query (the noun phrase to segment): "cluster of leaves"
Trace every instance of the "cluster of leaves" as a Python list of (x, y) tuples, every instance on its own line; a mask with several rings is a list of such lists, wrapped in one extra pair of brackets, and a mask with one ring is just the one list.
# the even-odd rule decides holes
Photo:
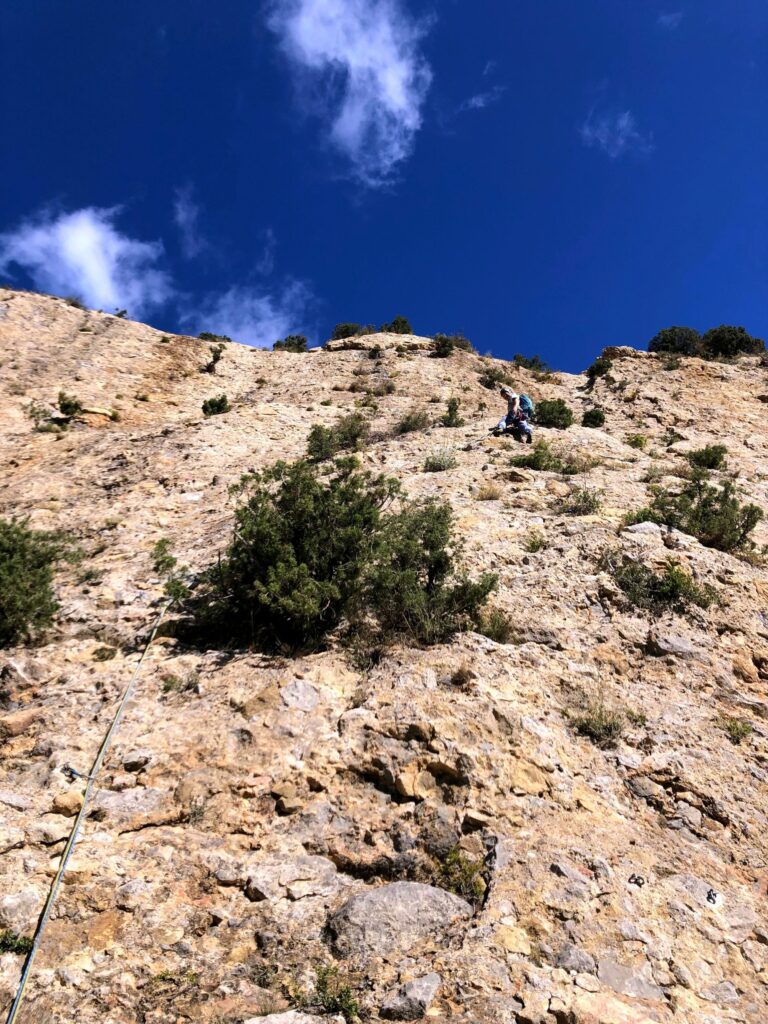
[(603, 556), (601, 563), (610, 573), (631, 604), (656, 616), (669, 612), (686, 613), (692, 604), (705, 609), (717, 601), (717, 594), (711, 586), (698, 584), (674, 559), (667, 559), (663, 573), (657, 574), (641, 563), (627, 556), (620, 556), (612, 552)]
[(726, 466), (726, 458), (728, 450), (725, 445), (709, 445), (691, 451), (686, 453), (685, 457), (692, 467), (707, 470), (723, 470)]
[(293, 334), (274, 342), (273, 347), (273, 351), (283, 351), (297, 353), (306, 353), (308, 349), (308, 343), (307, 338), (303, 335)]
[(568, 475), (576, 475), (580, 473), (587, 472), (599, 464), (598, 460), (571, 452), (564, 456), (554, 450), (546, 440), (539, 440), (528, 450), (510, 460), (510, 464), (518, 468), (525, 468), (541, 472), (553, 472)]
[(230, 411), (231, 407), (226, 394), (222, 394), (205, 400), (202, 404), (202, 412), (205, 417), (209, 417), (226, 413)]
[(82, 404), (78, 398), (67, 394), (63, 391), (59, 391), (57, 402), (60, 413), (68, 419), (74, 418), (82, 412), (83, 408)]
[(479, 383), (484, 387), (490, 390), (494, 390), (502, 385), (511, 385), (512, 382), (506, 371), (500, 367), (491, 365), (484, 368), (479, 376)]
[(485, 600), (496, 585), (496, 578), (488, 574), (473, 582), (457, 566), (451, 507), (434, 501), (405, 503), (397, 513), (384, 512), (401, 491), (396, 480), (361, 471), (352, 457), (337, 460), (331, 473), (323, 478), (311, 462), (277, 463), (263, 472), (246, 477), (234, 491), (240, 496), (233, 538), (223, 557), (204, 574), (199, 592), (189, 606), (200, 632), (218, 640), (252, 643), (264, 649), (314, 650), (322, 647), (328, 635), (346, 619), (353, 631), (374, 620), (383, 636), (403, 635), (424, 645), (443, 641), (478, 621)]
[(753, 504), (742, 504), (737, 497), (733, 481), (727, 480), (721, 488), (711, 484), (706, 470), (694, 468), (689, 479), (678, 494), (666, 489), (657, 490), (650, 505), (630, 514), (625, 521), (627, 524), (650, 521), (676, 529), (696, 537), (703, 545), (728, 552), (750, 551), (755, 547), (750, 535), (763, 516), (763, 509)]
[(430, 425), (430, 420), (426, 411), (421, 409), (415, 408), (406, 413), (395, 426), (395, 433), (400, 435), (425, 429)]
[(470, 340), (460, 333), (450, 335), (442, 333), (438, 333), (433, 338), (434, 346), (433, 351), (433, 355), (438, 358), (446, 358), (452, 355), (455, 349), (471, 352), (475, 352), (475, 348)]
[(563, 399), (545, 399), (537, 402), (534, 420), (539, 426), (558, 429), (566, 429), (571, 426), (574, 420), (573, 412), (567, 405)]
[(751, 723), (745, 720), (730, 716), (721, 716), (716, 722), (726, 733), (730, 741), (735, 745), (740, 745), (743, 740), (747, 739), (751, 736), (753, 729)]
[(624, 726), (623, 716), (616, 710), (609, 708), (601, 701), (595, 701), (587, 704), (580, 713), (571, 716), (571, 723), (578, 734), (586, 737), (602, 750), (615, 747), (623, 732)]
[(497, 643), (506, 644), (512, 640), (515, 634), (513, 622), (507, 614), (498, 608), (493, 608), (481, 615), (476, 630)]
[(178, 566), (178, 559), (172, 552), (172, 542), (166, 538), (162, 538), (157, 541), (152, 550), (153, 568), (160, 575), (165, 576), (165, 594), (175, 602), (182, 602), (187, 598), (189, 591), (188, 587), (183, 578), (188, 571), (188, 566)]
[(369, 433), (369, 424), (363, 415), (359, 413), (353, 413), (341, 418), (331, 427), (316, 425), (312, 427), (308, 438), (307, 451), (308, 458), (314, 462), (319, 462), (331, 459), (343, 451), (359, 450), (363, 445)]
[(0, 647), (7, 647), (25, 641), (37, 639), (51, 624), (58, 607), (53, 588), (53, 575), (57, 563), (74, 556), (61, 534), (30, 529), (25, 520), (0, 520)]
[(343, 322), (337, 324), (334, 328), (331, 334), (331, 340), (342, 340), (351, 337), (358, 337), (370, 335), (376, 333), (375, 325), (363, 325), (353, 322)]
[(604, 410), (600, 407), (594, 407), (584, 411), (582, 418), (582, 426), (592, 428), (598, 428), (604, 426), (606, 417)]
[(446, 413), (442, 416), (440, 421), (444, 427), (457, 428), (463, 426), (465, 422), (458, 414), (460, 403), (458, 398), (453, 397), (448, 400)]
[(644, 450), (647, 445), (647, 439), (646, 435), (639, 433), (636, 433), (626, 436), (626, 444), (630, 447), (637, 450)]
[(212, 358), (207, 362), (203, 368), (203, 372), (211, 373), (212, 374), (216, 372), (216, 367), (222, 357), (226, 345), (222, 342), (218, 342), (209, 346), (209, 350)]
[(601, 355), (590, 365), (586, 372), (586, 376), (592, 386), (598, 378), (608, 375), (613, 367), (613, 363), (608, 357)]
[(708, 330), (703, 335), (693, 328), (677, 326), (663, 329), (650, 341), (648, 347), (650, 352), (664, 352), (676, 355), (696, 356), (706, 359), (732, 359), (742, 354), (762, 355), (765, 351), (765, 341), (749, 334), (743, 326), (721, 325)]
[(383, 323), (380, 328), (380, 333), (391, 333), (405, 335), (412, 335), (414, 332), (409, 320), (405, 317), (397, 315), (391, 323)]
[(0, 954), (8, 953), (26, 956), (32, 949), (34, 941), (31, 937), (24, 936), (20, 936), (12, 930), (6, 929), (0, 931)]
[(429, 456), (425, 459), (424, 468), (424, 472), (441, 472), (455, 468), (457, 464), (457, 459), (451, 449), (443, 449)]
[(205, 331), (198, 334), (198, 338), (201, 340), (212, 342), (217, 344), (230, 342), (233, 340), (228, 336)]
[(545, 375), (551, 373), (551, 368), (539, 355), (535, 355), (528, 357), (517, 352), (513, 357), (512, 362), (517, 367), (529, 370), (536, 374)]
[(582, 516), (598, 513), (602, 505), (602, 497), (601, 492), (586, 488), (576, 487), (571, 489), (568, 495), (558, 500), (556, 504), (557, 510), (567, 515)]
[(448, 853), (440, 865), (437, 874), (436, 881), (439, 886), (459, 896), (477, 908), (482, 904), (486, 890), (486, 884), (482, 874), (483, 866), (482, 862), (469, 857), (458, 847), (454, 847)]
[(320, 966), (315, 969), (316, 981), (315, 993), (317, 1001), (325, 1014), (341, 1014), (346, 1022), (351, 1022), (359, 1017), (360, 1007), (347, 977), (340, 974), (339, 967), (334, 964)]

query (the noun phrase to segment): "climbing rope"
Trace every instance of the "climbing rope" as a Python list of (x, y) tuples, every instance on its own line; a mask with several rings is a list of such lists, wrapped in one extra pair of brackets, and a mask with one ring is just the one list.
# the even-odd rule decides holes
[(27, 984), (41, 940), (81, 827), (84, 820), (89, 799), (97, 776), (139, 675), (146, 655), (155, 638), (160, 625), (174, 599), (169, 599), (163, 605), (157, 617), (145, 646), (119, 702), (108, 730), (99, 748), (90, 772), (86, 777), (70, 768), (73, 775), (87, 780), (82, 804), (74, 823), (62, 855), (61, 861), (52, 884), (34, 935), (33, 944), (25, 962), (15, 998), (5, 1024), (15, 1024), (24, 998)]

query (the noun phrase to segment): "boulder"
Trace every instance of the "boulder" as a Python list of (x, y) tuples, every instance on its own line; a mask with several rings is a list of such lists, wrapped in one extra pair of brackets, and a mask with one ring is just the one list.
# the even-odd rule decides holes
[(467, 921), (474, 913), (469, 903), (455, 895), (442, 889), (416, 882), (395, 882), (352, 897), (329, 919), (329, 932), (334, 950), (339, 956), (386, 954), (392, 952), (405, 953), (420, 940), (442, 934), (457, 920)]

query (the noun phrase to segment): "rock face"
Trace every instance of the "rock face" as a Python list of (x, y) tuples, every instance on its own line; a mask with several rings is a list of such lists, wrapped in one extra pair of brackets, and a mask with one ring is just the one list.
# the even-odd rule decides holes
[(406, 954), (419, 940), (443, 935), (454, 921), (472, 917), (472, 907), (464, 900), (445, 890), (415, 882), (396, 882), (353, 897), (332, 916), (329, 922), (329, 930), (335, 953), (340, 956), (366, 956), (391, 953)]
[[(28, 517), (35, 528), (69, 530), (83, 557), (57, 571), (58, 619), (39, 645), (0, 651), (0, 932), (32, 935), (94, 759), (164, 597), (151, 549), (167, 538), (180, 565), (198, 573), (225, 548), (233, 525), (229, 488), (246, 471), (303, 455), (311, 427), (378, 403), (361, 464), (399, 478), (408, 496), (450, 501), (469, 573), (497, 572), (500, 585), (492, 603), (512, 619), (510, 644), (469, 632), (433, 649), (394, 646), (366, 667), (333, 641), (321, 654), (292, 658), (182, 645), (170, 620), (150, 650), (93, 792), (31, 979), (20, 1023), (93, 1024), (298, 1024), (351, 1017), (356, 1003), (366, 1020), (420, 1019), (463, 1024), (759, 1024), (768, 1020), (768, 799), (768, 572), (763, 564), (704, 547), (690, 536), (646, 523), (624, 529), (624, 515), (649, 505), (654, 484), (679, 488), (691, 449), (722, 442), (743, 498), (768, 511), (767, 370), (753, 357), (727, 366), (615, 349), (611, 373), (589, 385), (584, 375), (542, 375), (466, 352), (432, 359), (429, 339), (371, 335), (305, 355), (227, 345), (212, 374), (207, 343), (72, 306), (60, 299), (0, 289), (0, 517)], [(575, 476), (511, 467), (515, 441), (486, 435), (501, 412), (481, 375), (496, 367), (536, 400), (561, 397), (576, 413), (568, 431), (537, 430), (562, 456), (577, 456)], [(659, 572), (670, 558), (718, 595), (712, 606), (654, 616), (629, 602), (605, 566), (620, 554)], [(613, 747), (594, 743), (577, 728), (578, 717), (597, 705), (619, 715), (622, 729)], [(24, 960), (5, 934), (0, 961), (0, 1015), (7, 1012)], [(597, 512), (565, 515), (557, 500), (574, 486), (601, 493)], [(41, 431), (63, 390), (91, 412)], [(428, 412), (430, 427), (400, 436), (395, 424), (415, 406)], [(448, 447), (456, 457), (454, 469), (425, 474), (425, 458)], [(201, 402), (225, 392), (233, 409), (205, 419)], [(581, 413), (596, 404), (606, 411), (603, 429), (582, 428)], [(439, 420), (453, 395), (465, 425), (446, 429)], [(728, 437), (710, 410), (726, 406)], [(625, 443), (639, 432), (648, 440), (643, 450)], [(768, 519), (754, 538), (768, 544)]]

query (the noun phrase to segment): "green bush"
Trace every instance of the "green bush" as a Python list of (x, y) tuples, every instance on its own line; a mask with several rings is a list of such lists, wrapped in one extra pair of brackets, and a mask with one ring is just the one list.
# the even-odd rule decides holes
[(211, 359), (207, 362), (203, 368), (204, 372), (210, 373), (212, 374), (216, 372), (216, 366), (220, 361), (226, 345), (222, 342), (208, 346), (211, 354)]
[(442, 642), (477, 620), (483, 603), (497, 582), (489, 575), (473, 582), (457, 569), (452, 513), (448, 506), (434, 502), (406, 504), (397, 514), (382, 512), (400, 492), (396, 481), (359, 470), (353, 458), (338, 459), (331, 474), (321, 478), (316, 467), (306, 461), (276, 464), (263, 472), (245, 478), (234, 491), (239, 497), (233, 537), (224, 556), (203, 575), (200, 589), (188, 606), (195, 622), (196, 634), (222, 642), (247, 642), (269, 650), (318, 650), (344, 620), (357, 625), (374, 619), (386, 637), (399, 634), (421, 643)]
[(448, 356), (456, 349), (469, 352), (475, 352), (475, 348), (470, 340), (460, 333), (450, 334), (438, 333), (433, 338), (435, 345), (434, 353), (437, 357)]
[(510, 461), (511, 466), (545, 472), (561, 472), (563, 468), (563, 460), (560, 455), (555, 452), (546, 440), (538, 440), (531, 448), (517, 456), (512, 457)]
[(605, 413), (603, 409), (599, 407), (595, 407), (585, 411), (582, 418), (582, 426), (592, 428), (597, 428), (602, 427), (605, 423)]
[(459, 631), (479, 623), (482, 607), (498, 582), (495, 576), (486, 573), (477, 581), (472, 581), (455, 568), (450, 548), (453, 543), (453, 515), (449, 506), (431, 500), (410, 505), (387, 520), (383, 547), (371, 577), (370, 602), (386, 635), (404, 635), (424, 644), (443, 643)]
[(0, 648), (37, 639), (51, 624), (58, 607), (52, 584), (56, 564), (68, 557), (67, 547), (60, 534), (29, 529), (25, 520), (0, 520)]
[(8, 953), (25, 956), (32, 950), (34, 942), (33, 938), (19, 935), (10, 929), (5, 929), (0, 932), (0, 954)]
[(226, 413), (231, 409), (226, 393), (221, 395), (207, 399), (202, 404), (202, 411), (205, 417), (209, 417)]
[(411, 335), (414, 333), (411, 325), (408, 319), (402, 316), (396, 316), (391, 323), (385, 323), (381, 325), (380, 331), (383, 333), (392, 333), (404, 335)]
[(763, 340), (750, 335), (743, 326), (720, 325), (707, 331), (704, 335), (702, 341), (703, 353), (706, 359), (730, 359), (742, 354), (748, 354), (759, 355), (765, 351), (765, 344)]
[(693, 450), (685, 454), (685, 457), (692, 467), (708, 470), (721, 470), (725, 468), (726, 463), (727, 447), (723, 445), (707, 445), (702, 448)]
[(649, 352), (665, 352), (675, 355), (698, 356), (705, 359), (731, 359), (743, 354), (761, 355), (765, 350), (764, 340), (751, 336), (743, 326), (721, 325), (707, 331), (702, 337), (695, 329), (684, 327), (673, 327), (662, 330), (649, 342)]
[(312, 427), (308, 438), (307, 455), (313, 461), (318, 462), (332, 458), (342, 451), (357, 450), (361, 447), (367, 437), (369, 430), (369, 425), (364, 416), (359, 413), (353, 413), (340, 419), (331, 427), (316, 425)]
[(636, 433), (627, 436), (626, 440), (626, 444), (633, 449), (642, 450), (647, 446), (647, 438), (644, 434)]
[(348, 979), (340, 974), (338, 965), (324, 965), (315, 969), (316, 979), (316, 990), (317, 1001), (325, 1014), (341, 1014), (348, 1024), (358, 1019), (360, 1011), (359, 1005)]
[(308, 349), (308, 343), (307, 338), (303, 335), (288, 335), (283, 339), (276, 341), (273, 345), (273, 351), (284, 351), (296, 353), (306, 353)]
[(754, 547), (750, 535), (763, 516), (763, 510), (753, 504), (742, 504), (736, 496), (733, 481), (728, 481), (720, 488), (710, 485), (707, 471), (694, 468), (690, 479), (678, 494), (665, 489), (658, 490), (649, 506), (630, 514), (625, 520), (626, 525), (646, 521), (655, 522), (694, 536), (704, 545), (728, 552), (751, 551)]
[(700, 333), (692, 328), (681, 326), (674, 326), (661, 330), (649, 343), (648, 348), (649, 352), (663, 352), (675, 355), (697, 356), (702, 354), (702, 339)]
[(83, 407), (79, 399), (74, 396), (67, 395), (64, 391), (60, 391), (58, 397), (58, 408), (62, 415), (69, 418), (79, 415), (82, 411)]
[(458, 398), (452, 397), (447, 401), (447, 411), (441, 418), (441, 422), (444, 427), (457, 428), (463, 426), (465, 422), (463, 418), (459, 417), (458, 412), (460, 402)]
[(400, 435), (425, 429), (430, 425), (429, 417), (426, 411), (419, 409), (412, 409), (395, 425), (395, 433)]
[(740, 745), (743, 739), (747, 739), (751, 736), (753, 729), (751, 723), (745, 720), (726, 715), (718, 718), (717, 723), (726, 733), (730, 741), (735, 745)]
[(343, 322), (336, 325), (333, 330), (331, 336), (331, 341), (342, 340), (352, 337), (358, 337), (370, 335), (376, 333), (375, 325), (363, 325), (353, 322)]
[(198, 339), (216, 343), (225, 343), (233, 341), (229, 336), (214, 333), (205, 331), (198, 334)]
[(583, 516), (597, 513), (600, 509), (602, 504), (600, 492), (584, 488), (577, 487), (572, 489), (568, 495), (556, 503), (557, 510), (565, 514), (577, 516)]
[(545, 399), (537, 402), (534, 420), (540, 426), (566, 430), (573, 423), (574, 417), (571, 410), (561, 398), (556, 399)]
[(455, 344), (454, 339), (449, 335), (439, 334), (434, 337), (433, 355), (438, 358), (446, 358), (451, 356), (455, 348)]
[(507, 614), (498, 608), (493, 608), (482, 615), (476, 630), (499, 644), (509, 644), (515, 634), (513, 622)]
[(511, 380), (507, 374), (502, 368), (492, 365), (483, 369), (479, 376), (479, 383), (484, 387), (490, 390), (496, 389), (502, 385), (511, 385)]
[(615, 747), (623, 732), (624, 726), (624, 720), (619, 712), (609, 709), (600, 701), (595, 701), (587, 705), (582, 712), (571, 718), (573, 726), (578, 734), (587, 737), (597, 746), (603, 749)]
[(612, 554), (605, 557), (602, 561), (630, 602), (635, 606), (646, 610), (657, 616), (668, 611), (684, 613), (693, 605), (706, 609), (718, 599), (713, 587), (698, 585), (689, 574), (673, 559), (667, 559), (663, 573), (658, 575), (641, 563), (626, 556), (618, 557)]
[(529, 357), (516, 353), (513, 357), (512, 362), (517, 367), (527, 369), (535, 373), (544, 375), (550, 373), (551, 369), (549, 365), (537, 355)]
[(457, 460), (451, 449), (445, 449), (427, 457), (424, 464), (424, 472), (440, 472), (449, 470), (455, 468), (457, 464)]
[(609, 358), (601, 355), (590, 365), (585, 374), (592, 385), (599, 377), (606, 376), (611, 371), (613, 364)]
[(482, 875), (483, 863), (469, 857), (458, 847), (453, 847), (440, 865), (436, 881), (439, 886), (459, 896), (477, 908), (482, 904), (486, 889), (486, 885)]

